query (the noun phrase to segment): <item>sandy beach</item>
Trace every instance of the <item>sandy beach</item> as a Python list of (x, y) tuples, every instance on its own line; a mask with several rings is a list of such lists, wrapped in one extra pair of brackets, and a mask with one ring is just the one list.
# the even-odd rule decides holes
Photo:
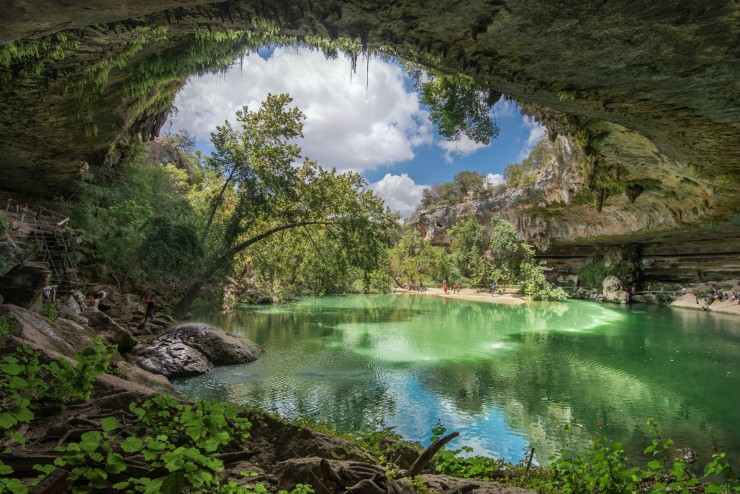
[(460, 289), (458, 293), (453, 293), (451, 288), (446, 295), (442, 288), (428, 288), (423, 291), (396, 289), (393, 293), (403, 293), (413, 295), (436, 296), (455, 299), (484, 302), (492, 302), (504, 304), (517, 305), (527, 303), (527, 298), (517, 293), (513, 293), (516, 289), (509, 289), (504, 291), (504, 293), (497, 293), (492, 296), (490, 292), (467, 288)]

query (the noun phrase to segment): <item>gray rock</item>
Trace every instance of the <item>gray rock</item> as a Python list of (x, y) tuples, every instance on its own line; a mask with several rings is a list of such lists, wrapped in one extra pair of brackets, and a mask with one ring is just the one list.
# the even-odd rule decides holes
[(136, 345), (128, 357), (130, 362), (148, 371), (171, 377), (183, 377), (202, 374), (211, 370), (214, 366), (240, 364), (256, 360), (262, 352), (261, 348), (253, 342), (226, 334), (220, 329), (197, 323), (195, 324), (184, 324), (170, 330), (149, 342)]
[(140, 344), (135, 347), (129, 356), (129, 362), (149, 372), (163, 375), (170, 378), (196, 376), (213, 370), (213, 366), (204, 355), (193, 348), (180, 342), (165, 340), (153, 341), (149, 344)]
[(119, 352), (126, 353), (132, 349), (136, 345), (137, 341), (131, 333), (106, 314), (96, 309), (87, 307), (82, 313), (82, 317), (86, 318), (88, 326), (102, 333), (105, 337), (105, 343), (117, 346)]
[(30, 309), (39, 302), (43, 287), (48, 284), (51, 276), (51, 272), (45, 263), (33, 263), (29, 262), (16, 266), (7, 273), (0, 277), (0, 294), (3, 296), (4, 304), (11, 304), (25, 308)]
[(629, 303), (629, 296), (625, 290), (621, 280), (615, 276), (607, 276), (602, 283), (602, 295), (605, 301), (616, 303), (625, 304)]
[(63, 297), (59, 301), (58, 309), (57, 309), (59, 316), (71, 319), (77, 319), (82, 313), (82, 309), (80, 304), (74, 294), (70, 294)]

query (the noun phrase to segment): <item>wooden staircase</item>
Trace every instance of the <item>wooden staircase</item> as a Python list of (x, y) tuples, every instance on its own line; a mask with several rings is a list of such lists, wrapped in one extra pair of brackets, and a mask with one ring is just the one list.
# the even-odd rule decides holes
[(56, 295), (68, 293), (73, 290), (82, 289), (82, 284), (78, 279), (76, 270), (69, 252), (65, 238), (65, 228), (69, 222), (69, 218), (41, 207), (32, 208), (8, 199), (5, 209), (9, 212), (15, 213), (16, 217), (24, 226), (28, 228), (29, 240), (36, 241), (41, 247), (42, 262), (47, 264), (51, 273), (51, 284), (56, 286)]

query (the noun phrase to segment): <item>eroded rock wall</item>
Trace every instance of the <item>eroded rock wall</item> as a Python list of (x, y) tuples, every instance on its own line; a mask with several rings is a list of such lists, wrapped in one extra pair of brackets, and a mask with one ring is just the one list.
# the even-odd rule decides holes
[[(246, 42), (214, 43), (213, 32), (250, 31), (252, 39), (301, 43), (310, 36), (328, 40), (343, 36), (359, 39), (361, 44), (450, 73), (465, 73), (493, 92), (501, 92), (545, 111), (552, 132), (580, 135), (590, 160), (620, 172), (620, 180), (659, 180), (661, 188), (644, 193), (635, 202), (613, 197), (597, 212), (589, 204), (563, 209), (554, 214), (518, 207), (497, 209), (543, 250), (550, 244), (620, 236), (649, 243), (649, 235), (692, 228), (705, 224), (732, 225), (740, 209), (740, 85), (740, 5), (736, 0), (665, 2), (615, 2), (522, 0), (435, 2), (404, 0), (388, 3), (363, 0), (237, 1), (214, 3), (207, 0), (99, 1), (94, 8), (82, 0), (63, 2), (14, 0), (0, 14), (0, 158), (2, 162), (2, 189), (33, 195), (65, 195), (89, 167), (114, 166), (130, 145), (154, 138), (172, 99), (189, 75), (222, 66), (248, 46)], [(574, 188), (550, 189), (544, 197), (545, 204), (568, 203)], [(471, 213), (488, 214), (492, 204), (468, 204)]]

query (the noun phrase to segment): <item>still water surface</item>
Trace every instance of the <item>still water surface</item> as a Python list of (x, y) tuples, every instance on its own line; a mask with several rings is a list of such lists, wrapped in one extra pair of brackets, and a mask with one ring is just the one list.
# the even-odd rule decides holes
[[(653, 415), (666, 436), (674, 437), (677, 447), (692, 446), (705, 464), (714, 443), (736, 461), (740, 458), (740, 321), (737, 317), (652, 306), (617, 307), (575, 301), (514, 306), (421, 296), (368, 296), (355, 295), (304, 299), (294, 303), (238, 312), (230, 316), (213, 315), (203, 319), (254, 341), (266, 350), (256, 363), (219, 368), (206, 375), (176, 382), (176, 388), (186, 396), (256, 406), (290, 419), (304, 418), (327, 423), (351, 433), (390, 426), (406, 438), (427, 444), (432, 429), (438, 422), (462, 434), (450, 447), (471, 446), (476, 453), (518, 462), (528, 446), (535, 446), (540, 463), (564, 446), (569, 439), (584, 446), (597, 430), (597, 421), (607, 436), (622, 441), (628, 454), (637, 460), (651, 440), (644, 417)], [(563, 430), (566, 423), (573, 426), (569, 435)]]

